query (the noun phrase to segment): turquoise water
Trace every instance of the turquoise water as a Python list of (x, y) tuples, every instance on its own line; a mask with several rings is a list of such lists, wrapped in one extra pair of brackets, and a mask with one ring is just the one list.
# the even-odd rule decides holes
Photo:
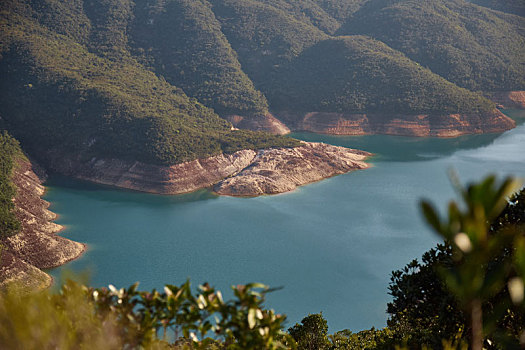
[[(489, 173), (508, 174), (525, 177), (525, 123), (505, 134), (469, 136), (452, 139), (413, 138), (382, 136), (337, 137), (301, 133), (293, 136), (310, 141), (321, 141), (375, 152), (372, 168), (339, 176), (306, 186), (287, 194), (246, 199), (215, 196), (204, 190), (182, 196), (161, 196), (119, 190), (57, 177), (51, 177), (45, 198), (52, 203), (51, 209), (60, 215), (58, 222), (66, 227), (64, 236), (88, 244), (89, 248), (84, 257), (64, 267), (76, 271), (91, 270), (91, 284), (98, 286), (108, 285), (127, 286), (139, 280), (143, 289), (161, 288), (164, 283), (180, 284), (189, 276), (195, 285), (206, 281), (225, 291), (233, 284), (256, 281), (284, 288), (269, 295), (267, 305), (289, 316), (289, 326), (310, 313), (322, 311), (328, 320), (331, 332), (347, 328), (353, 330), (385, 326), (386, 320), (387, 287), (391, 270), (400, 268), (436, 244), (438, 239), (424, 224), (419, 214), (418, 201), (421, 197), (430, 198), (441, 206), (454, 197), (447, 175), (448, 169), (455, 169), (463, 181), (476, 180)], [(510, 110), (512, 115), (522, 122), (525, 113)], [(51, 272), (56, 278), (62, 272), (60, 268)]]

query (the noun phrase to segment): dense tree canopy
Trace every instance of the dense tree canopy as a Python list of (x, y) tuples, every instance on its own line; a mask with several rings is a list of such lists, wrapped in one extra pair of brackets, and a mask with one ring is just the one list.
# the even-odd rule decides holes
[[(74, 40), (81, 31), (66, 26), (71, 32), (64, 31), (61, 35), (49, 29), (46, 17), (37, 22), (32, 18), (37, 17), (40, 4), (32, 3), (32, 7), (20, 2), (2, 2), (2, 18), (0, 24), (3, 32), (0, 43), (2, 79), (0, 83), (0, 111), (8, 126), (30, 153), (43, 158), (51, 152), (63, 152), (90, 157), (98, 155), (140, 160), (148, 163), (171, 164), (240, 149), (261, 148), (275, 146), (295, 146), (297, 142), (287, 138), (252, 132), (231, 130), (231, 125), (196, 100), (187, 96), (181, 89), (170, 84), (144, 67), (124, 49), (125, 45), (121, 36), (111, 35), (109, 30), (99, 35), (93, 32), (81, 35), (87, 40), (94, 35), (105, 37), (96, 44), (82, 45)], [(62, 22), (68, 23), (76, 18), (68, 18), (65, 12)], [(110, 27), (112, 31), (118, 32), (118, 28)], [(118, 21), (112, 23), (119, 28)]]
[[(465, 339), (469, 337), (470, 328), (468, 323), (469, 315), (464, 313), (457, 298), (447, 287), (440, 274), (440, 269), (449, 269), (456, 264), (451, 242), (445, 242), (423, 254), (421, 262), (414, 260), (401, 269), (392, 273), (389, 289), (394, 300), (388, 304), (388, 312), (390, 316), (388, 323), (390, 329), (394, 331), (397, 339), (403, 339), (414, 346), (423, 343), (429, 344), (433, 348), (441, 348), (443, 339), (452, 339), (460, 332)], [(522, 308), (509, 302), (509, 294), (506, 287), (499, 292), (493, 295), (483, 303), (483, 316), (495, 324), (486, 328), (492, 330), (489, 336), (500, 344), (500, 349), (503, 343), (510, 348), (511, 344), (507, 344), (508, 338), (515, 339), (520, 337), (525, 321)], [(491, 223), (489, 234), (495, 237), (505, 235), (505, 231), (511, 230), (525, 238), (525, 188), (521, 191), (513, 196), (505, 208)], [(494, 273), (500, 276), (503, 272), (498, 269), (501, 262), (512, 260), (513, 247), (511, 241), (499, 254), (488, 263), (487, 270), (487, 277)], [(508, 275), (504, 283), (508, 282)]]
[(262, 86), (274, 108), (304, 111), (370, 112), (395, 111), (399, 113), (480, 113), (489, 111), (494, 108), (493, 103), (468, 90), (460, 88), (435, 74), (382, 43), (363, 36), (348, 36), (325, 40), (304, 51), (295, 59), (275, 72)]
[(141, 160), (149, 163), (170, 164), (238, 149), (298, 145), (294, 140), (262, 134), (232, 131), (230, 124), (218, 117), (238, 115), (248, 118), (259, 118), (274, 110), (324, 111), (329, 112), (465, 113), (480, 114), (495, 107), (477, 91), (525, 89), (524, 52), (525, 42), (521, 17), (472, 4), (462, 0), (415, 2), (411, 0), (304, 0), (94, 0), (90, 1), (26, 0), (5, 0), (0, 5), (0, 69), (2, 73), (0, 110), (11, 132), (32, 152), (60, 153), (63, 149), (84, 159), (98, 155)]
[(521, 33), (523, 26), (523, 19), (516, 16), (503, 15), (461, 0), (433, 0), (424, 2), (413, 0), (370, 0), (341, 27), (338, 34), (358, 34), (367, 35), (383, 42), (395, 49), (405, 53), (408, 57), (459, 86), (476, 91), (517, 90), (525, 89), (525, 69), (523, 63), (525, 55), (525, 39)]

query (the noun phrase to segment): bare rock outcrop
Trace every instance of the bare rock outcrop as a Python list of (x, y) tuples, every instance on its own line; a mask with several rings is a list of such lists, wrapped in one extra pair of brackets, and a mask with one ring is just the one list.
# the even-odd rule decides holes
[(15, 256), (10, 251), (5, 250), (1, 252), (0, 275), (0, 290), (1, 290), (9, 286), (13, 286), (23, 292), (44, 289), (48, 287), (52, 284), (52, 278), (47, 274), (36, 267)]
[(466, 134), (473, 134), (503, 132), (515, 127), (515, 122), (498, 110), (494, 110), (483, 115), (450, 114), (446, 115), (431, 114), (419, 115), (408, 115), (394, 114), (390, 115), (369, 113), (365, 114), (334, 113), (322, 112), (311, 112), (303, 115), (289, 112), (282, 112), (278, 114), (293, 130), (340, 135), (357, 135), (380, 134), (426, 137), (430, 136), (439, 137), (454, 137)]
[[(215, 187), (218, 194), (246, 196), (281, 193), (293, 190), (295, 187), (349, 171), (368, 167), (363, 161), (370, 153), (325, 144), (304, 142), (302, 146), (294, 148), (277, 148), (257, 151), (251, 150), (241, 150), (229, 155), (223, 154), (169, 166), (164, 166), (114, 159), (93, 159), (84, 163), (64, 157), (67, 168), (53, 167), (62, 173), (92, 182), (145, 192), (161, 194), (179, 194), (191, 192), (199, 189)], [(238, 184), (246, 183), (246, 190), (234, 192), (225, 189), (233, 180)], [(251, 172), (257, 171), (259, 176), (246, 176)], [(268, 176), (262, 176), (265, 171)], [(249, 180), (254, 183), (248, 185)]]
[(241, 129), (245, 129), (257, 131), (265, 131), (273, 134), (284, 135), (290, 133), (290, 129), (282, 122), (270, 113), (267, 113), (263, 115), (257, 115), (248, 117), (236, 115), (230, 115), (225, 118), (232, 123), (235, 127)]
[(48, 210), (49, 203), (41, 199), (44, 192), (41, 179), (33, 171), (31, 163), (27, 160), (19, 159), (13, 173), (13, 182), (18, 190), (14, 199), (15, 209), (15, 214), (21, 224), (21, 229), (19, 233), (13, 236), (5, 238), (0, 242), (2, 249), (0, 256), (0, 288), (12, 282), (17, 282), (22, 288), (45, 287), (51, 284), (51, 277), (40, 270), (59, 266), (80, 256), (86, 247), (82, 244), (70, 240), (55, 234), (63, 228), (52, 221), (57, 216)]
[(487, 97), (504, 108), (508, 108), (525, 109), (525, 91), (501, 91), (497, 92), (490, 92), (486, 93)]
[(135, 162), (124, 161), (116, 159), (93, 159), (87, 163), (78, 164), (72, 174), (78, 178), (98, 183), (145, 192), (161, 194), (180, 194), (194, 191), (198, 189), (212, 186), (219, 181), (240, 171), (251, 164), (256, 155), (254, 150), (242, 150), (229, 155), (223, 154), (203, 159), (199, 159), (170, 166), (161, 166)]
[(276, 194), (294, 190), (296, 187), (336, 175), (359, 169), (364, 169), (369, 166), (364, 161), (371, 153), (320, 143), (306, 143), (302, 146), (294, 148), (280, 148), (264, 150), (260, 150), (251, 165), (236, 175), (222, 181), (214, 186), (214, 191), (219, 194), (233, 196), (257, 196), (265, 194)]

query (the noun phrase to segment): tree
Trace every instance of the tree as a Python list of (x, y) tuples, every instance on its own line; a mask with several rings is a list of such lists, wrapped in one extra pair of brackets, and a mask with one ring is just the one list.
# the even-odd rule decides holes
[(301, 324), (296, 324), (292, 327), (288, 329), (289, 334), (294, 338), (297, 343), (299, 350), (318, 350), (329, 349), (331, 345), (327, 335), (328, 331), (328, 327), (326, 319), (320, 314), (310, 314), (306, 317), (302, 319)]
[(428, 344), (434, 348), (442, 348), (442, 339), (451, 339), (459, 335), (470, 339), (474, 349), (484, 337), (486, 348), (508, 348), (517, 347), (518, 340), (524, 329), (523, 302), (513, 302), (510, 292), (522, 285), (524, 273), (523, 263), (525, 231), (525, 190), (506, 200), (512, 186), (510, 178), (498, 184), (493, 176), (459, 191), (464, 202), (462, 206), (455, 203), (449, 205), (448, 219), (441, 219), (428, 202), (423, 204), (425, 215), (433, 228), (445, 238), (445, 242), (423, 255), (422, 264), (415, 260), (401, 270), (393, 272), (389, 289), (394, 299), (387, 307), (391, 316), (388, 323), (398, 339), (402, 339), (412, 345)]

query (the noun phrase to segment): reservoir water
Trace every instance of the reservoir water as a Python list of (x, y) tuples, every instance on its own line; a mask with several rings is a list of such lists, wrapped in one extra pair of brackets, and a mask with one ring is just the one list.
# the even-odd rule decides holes
[(64, 268), (75, 271), (91, 271), (90, 284), (97, 286), (113, 285), (125, 287), (139, 280), (141, 289), (161, 288), (165, 283), (180, 284), (190, 277), (195, 286), (206, 281), (226, 292), (230, 285), (257, 281), (282, 289), (269, 294), (267, 306), (288, 315), (288, 327), (308, 314), (322, 311), (328, 321), (331, 332), (347, 328), (355, 331), (372, 327), (383, 327), (386, 323), (386, 304), (390, 299), (387, 288), (391, 271), (400, 268), (436, 244), (439, 240), (424, 223), (419, 213), (418, 202), (422, 197), (429, 198), (443, 208), (448, 200), (455, 198), (447, 173), (451, 169), (455, 170), (463, 182), (477, 180), (489, 173), (525, 177), (525, 113), (521, 111), (506, 111), (521, 124), (515, 129), (499, 135), (475, 135), (449, 139), (372, 136), (342, 137), (297, 133), (292, 136), (309, 141), (320, 141), (374, 152), (376, 156), (370, 160), (372, 168), (339, 176), (300, 188), (292, 193), (254, 198), (218, 197), (204, 190), (182, 196), (162, 196), (120, 190), (57, 177), (50, 178), (45, 199), (52, 203), (51, 210), (60, 215), (57, 222), (65, 226), (64, 236), (88, 244), (88, 250), (80, 259), (50, 272), (58, 278)]

